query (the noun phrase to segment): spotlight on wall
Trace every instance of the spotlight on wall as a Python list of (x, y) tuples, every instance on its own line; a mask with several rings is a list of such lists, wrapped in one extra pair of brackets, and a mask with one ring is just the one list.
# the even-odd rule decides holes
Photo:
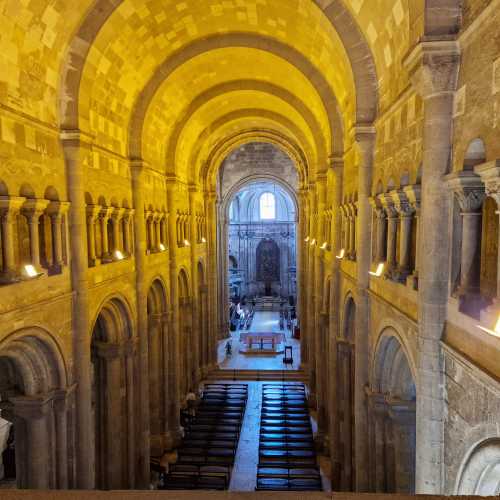
[(379, 277), (382, 275), (384, 268), (384, 263), (382, 262), (380, 262), (377, 266), (376, 270), (373, 272), (374, 271), (369, 271), (369, 274), (373, 276)]
[(500, 338), (500, 314), (499, 316), (493, 330), (490, 329), (482, 326), (481, 325), (477, 325), (478, 327), (479, 328), (489, 334)]
[(202, 243), (206, 243), (207, 241), (205, 237), (202, 237), (201, 240)]
[(329, 249), (328, 248), (328, 243), (325, 241), (320, 247), (320, 249), (325, 250)]
[(345, 250), (343, 247), (340, 251), (339, 255), (336, 256), (336, 258), (340, 260), (344, 258), (345, 254)]
[(304, 241), (307, 242), (309, 242), (310, 238), (311, 237), (307, 236)]
[(190, 246), (190, 242), (186, 239), (184, 241), (184, 246), (186, 247)]
[(161, 251), (165, 251), (166, 249), (165, 245), (162, 243), (160, 243), (159, 247)]
[(114, 253), (115, 256), (117, 260), (123, 260), (125, 258), (123, 254), (120, 250), (116, 250)]
[(316, 243), (316, 239), (313, 239), (310, 244), (312, 246), (314, 246)]
[(24, 275), (28, 278), (34, 278), (42, 275), (43, 273), (38, 272), (35, 267), (31, 264), (28, 264), (24, 266)]

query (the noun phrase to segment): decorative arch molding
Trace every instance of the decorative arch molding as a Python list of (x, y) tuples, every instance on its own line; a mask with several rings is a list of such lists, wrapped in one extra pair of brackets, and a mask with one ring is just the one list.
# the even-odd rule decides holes
[(411, 390), (408, 384), (412, 384), (414, 387), (415, 394), (408, 394), (408, 399), (415, 399), (417, 392), (417, 386), (416, 367), (405, 345), (403, 338), (397, 330), (392, 325), (384, 328), (379, 337), (375, 348), (372, 362), (371, 377), (372, 391), (380, 393), (386, 393), (385, 387), (392, 387), (392, 378), (394, 374), (400, 374), (406, 363), (411, 381), (407, 381), (406, 391)]
[(9, 358), (15, 365), (23, 379), (25, 395), (30, 396), (45, 393), (53, 389), (58, 389), (67, 387), (69, 383), (69, 374), (62, 350), (56, 338), (47, 330), (39, 326), (29, 326), (14, 331), (0, 342), (0, 357)]
[[(177, 278), (179, 287), (179, 299), (186, 299), (191, 297), (191, 292), (190, 277), (188, 269), (184, 266), (181, 266), (177, 274)], [(186, 292), (182, 295), (181, 292)]]
[(239, 120), (261, 118), (272, 122), (288, 131), (294, 137), (294, 141), (301, 143), (300, 149), (304, 154), (307, 159), (306, 164), (310, 167), (316, 163), (309, 159), (313, 157), (311, 145), (300, 129), (289, 119), (283, 115), (278, 113), (260, 108), (246, 108), (230, 112), (220, 117), (205, 128), (200, 134), (197, 141), (193, 146), (188, 164), (197, 167), (199, 162), (199, 157), (202, 146), (208, 142), (207, 140), (211, 135), (215, 135), (219, 129), (231, 122), (236, 122)]
[(194, 98), (177, 121), (168, 143), (166, 153), (166, 166), (175, 164), (176, 151), (178, 140), (181, 135), (183, 130), (188, 122), (196, 113), (200, 108), (212, 100), (232, 92), (247, 91), (253, 91), (272, 95), (279, 98), (291, 106), (303, 117), (315, 139), (316, 145), (316, 150), (319, 152), (324, 151), (327, 156), (331, 154), (329, 148), (330, 146), (325, 143), (321, 127), (313, 113), (309, 110), (307, 105), (298, 97), (282, 87), (269, 82), (258, 80), (247, 79), (245, 80), (234, 80), (220, 84), (208, 89)]
[[(346, 332), (348, 327), (347, 323), (348, 319), (348, 315), (350, 308), (354, 307), (354, 316), (356, 309), (357, 305), (354, 290), (348, 289), (345, 294), (344, 297), (341, 314), (341, 330), (340, 328), (341, 337), (345, 340), (351, 340), (352, 343), (355, 343), (355, 331), (353, 332), (354, 338), (350, 339), (346, 339)], [(354, 323), (354, 330), (355, 328), (355, 322)], [(355, 315), (353, 320), (355, 321)]]
[[(102, 300), (91, 323), (91, 332), (93, 333), (100, 317), (104, 322), (104, 327), (106, 335), (112, 334), (105, 342), (110, 342), (121, 343), (135, 337), (135, 330), (133, 320), (132, 309), (127, 298), (120, 294), (111, 294)], [(119, 332), (126, 333), (125, 337), (121, 336)]]
[(163, 279), (161, 276), (157, 276), (152, 279), (147, 288), (148, 314), (159, 314), (167, 311), (167, 288)]
[(373, 348), (370, 370), (371, 381), (373, 379), (376, 360), (381, 344), (386, 337), (394, 336), (400, 344), (405, 354), (418, 392), (418, 377), (415, 375), (418, 373), (417, 364), (417, 353), (416, 346), (411, 346), (411, 334), (406, 333), (405, 329), (398, 323), (388, 318), (384, 318), (379, 323), (376, 330), (377, 334), (374, 340), (374, 350)]
[(214, 147), (204, 167), (200, 171), (200, 180), (205, 179), (207, 188), (215, 184), (215, 177), (224, 159), (230, 155), (235, 150), (246, 143), (253, 142), (263, 142), (275, 145), (291, 158), (296, 166), (299, 178), (299, 182), (303, 183), (307, 177), (308, 165), (307, 159), (302, 149), (294, 140), (283, 135), (276, 131), (268, 129), (247, 129), (222, 140)]
[(457, 495), (478, 495), (483, 496), (496, 495), (500, 495), (500, 434), (497, 432), (489, 437), (475, 443), (468, 451), (460, 467), (457, 479), (454, 493)]

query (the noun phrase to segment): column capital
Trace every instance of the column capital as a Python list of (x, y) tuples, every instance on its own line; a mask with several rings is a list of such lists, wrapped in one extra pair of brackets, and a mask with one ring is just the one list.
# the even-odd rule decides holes
[(103, 219), (107, 221), (111, 216), (114, 209), (114, 207), (100, 207), (101, 209), (99, 213), (99, 216)]
[(395, 399), (391, 399), (389, 396), (386, 401), (388, 408), (388, 413), (391, 419), (401, 424), (410, 424), (414, 423), (415, 417), (416, 405), (415, 401), (410, 401)]
[(432, 41), (422, 41), (416, 45), (412, 51), (408, 54), (403, 63), (409, 73), (410, 79), (415, 90), (424, 100), (438, 95), (449, 94), (455, 92), (458, 80), (458, 76), (460, 57), (460, 48), (459, 43), (455, 40), (436, 40)]
[(83, 147), (90, 148), (94, 142), (95, 136), (89, 133), (82, 131), (78, 129), (74, 129), (70, 130), (60, 130), (60, 139), (63, 147), (67, 146), (72, 147)]
[(474, 167), (474, 172), (480, 176), (482, 182), (484, 183), (486, 196), (494, 198), (500, 208), (500, 159), (499, 159), (481, 164)]
[(410, 203), (403, 190), (392, 190), (389, 194), (393, 200), (394, 207), (398, 214), (403, 218), (412, 216), (414, 212), (414, 209)]
[(91, 221), (95, 221), (99, 215), (102, 208), (101, 206), (97, 205), (87, 205), (86, 208), (86, 214), (89, 219), (91, 219)]
[(54, 217), (61, 216), (65, 215), (68, 211), (70, 207), (70, 202), (50, 201), (47, 208), (47, 212), (50, 217)]
[(343, 157), (339, 156), (333, 156), (333, 155), (329, 157), (329, 165), (332, 170), (337, 171), (342, 171), (344, 167), (344, 161)]
[(127, 222), (135, 213), (135, 209), (129, 208), (124, 208), (123, 216), (123, 220), (124, 218)]
[(24, 215), (30, 219), (32, 218), (37, 219), (42, 215), (47, 208), (49, 204), (49, 200), (43, 199), (27, 199), (25, 203), (22, 206), (21, 210)]
[(8, 404), (12, 404), (9, 409), (13, 416), (21, 418), (28, 421), (32, 420), (36, 420), (44, 418), (52, 407), (53, 395), (43, 394), (44, 395), (32, 396), (21, 396), (9, 398)]
[(92, 344), (92, 348), (98, 357), (105, 359), (115, 359), (121, 357), (123, 354), (122, 344), (96, 341), (95, 340)]
[(26, 198), (24, 197), (4, 196), (0, 196), (0, 215), (3, 216), (12, 215), (16, 215), (20, 212), (22, 205), (26, 202)]
[(421, 186), (417, 184), (413, 185), (404, 186), (402, 189), (409, 202), (417, 214), (418, 215), (420, 209), (421, 193)]
[(483, 201), (486, 195), (484, 186), (479, 175), (471, 171), (460, 171), (445, 176), (445, 179), (450, 190), (454, 193), (460, 206), (462, 213), (480, 213)]
[(123, 218), (125, 211), (125, 209), (124, 208), (114, 207), (112, 208), (111, 217), (113, 219), (119, 221)]
[(383, 193), (377, 196), (379, 199), (387, 215), (387, 218), (397, 218), (398, 215), (396, 209), (394, 205), (394, 201), (390, 193)]

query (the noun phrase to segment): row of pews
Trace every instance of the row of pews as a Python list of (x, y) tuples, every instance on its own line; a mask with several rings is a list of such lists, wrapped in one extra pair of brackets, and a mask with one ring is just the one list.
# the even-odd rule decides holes
[(229, 488), (230, 476), (234, 462), (248, 397), (248, 388), (246, 384), (236, 384), (206, 384), (203, 391), (203, 395), (194, 416), (188, 421), (185, 431), (185, 435), (181, 446), (177, 451), (178, 458), (176, 463), (170, 466), (168, 474), (164, 477), (160, 489), (171, 490), (191, 490), (195, 489), (214, 490), (225, 490)]
[(322, 491), (321, 475), (317, 462), (305, 388), (304, 384), (294, 383), (264, 383), (262, 390), (262, 408), (259, 447), (259, 458), (256, 490), (281, 491)]

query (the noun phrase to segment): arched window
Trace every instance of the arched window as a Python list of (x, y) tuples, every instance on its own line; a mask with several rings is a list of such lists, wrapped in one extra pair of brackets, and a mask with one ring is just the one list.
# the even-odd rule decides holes
[(266, 192), (261, 195), (260, 200), (260, 219), (267, 220), (271, 220), (276, 218), (276, 204), (275, 197), (271, 192)]

